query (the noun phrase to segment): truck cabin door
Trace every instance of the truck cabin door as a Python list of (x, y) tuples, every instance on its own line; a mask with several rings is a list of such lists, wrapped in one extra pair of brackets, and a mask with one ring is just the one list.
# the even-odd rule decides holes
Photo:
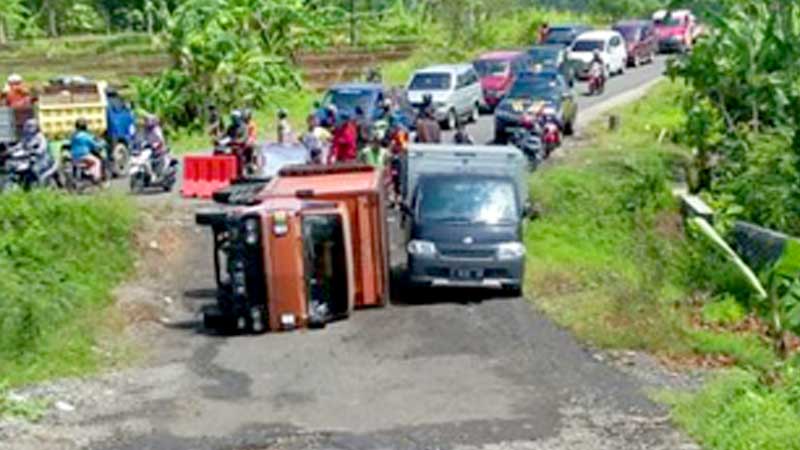
[(349, 312), (349, 293), (347, 265), (348, 264), (345, 243), (344, 229), (341, 216), (334, 214), (308, 215), (303, 217), (303, 247), (304, 255), (306, 291), (308, 295), (308, 303), (309, 321), (311, 325), (323, 325), (330, 320), (346, 316)]

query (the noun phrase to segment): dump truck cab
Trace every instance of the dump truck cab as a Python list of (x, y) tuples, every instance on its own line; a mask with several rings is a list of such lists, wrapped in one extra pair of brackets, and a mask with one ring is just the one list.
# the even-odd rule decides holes
[(389, 284), (390, 272), (389, 247), (386, 210), (386, 187), (383, 172), (370, 166), (359, 164), (331, 166), (292, 166), (282, 169), (279, 173), (258, 196), (260, 201), (267, 201), (277, 198), (294, 197), (317, 201), (342, 203), (347, 211), (353, 238), (351, 243), (354, 260), (355, 294), (355, 308), (384, 306), (388, 304), (390, 292)]
[(226, 210), (203, 211), (197, 214), (197, 223), (211, 227), (214, 238), (214, 265), (217, 290), (217, 304), (204, 309), (204, 325), (210, 329), (232, 329), (251, 332), (280, 331), (309, 326), (323, 326), (330, 321), (346, 317), (351, 313), (354, 303), (353, 252), (350, 216), (345, 205), (340, 202), (283, 197), (267, 199), (251, 207)]

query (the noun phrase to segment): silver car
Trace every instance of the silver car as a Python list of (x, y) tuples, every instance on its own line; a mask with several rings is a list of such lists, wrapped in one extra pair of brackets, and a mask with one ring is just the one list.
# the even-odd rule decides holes
[(479, 118), (480, 110), (483, 105), (483, 94), (478, 74), (470, 64), (461, 64), (457, 65), (441, 65), (433, 66), (414, 72), (407, 86), (407, 95), (410, 104), (419, 108), (424, 102), (425, 95), (430, 94), (432, 98), (435, 117), (446, 129), (454, 129), (459, 120), (475, 121)]

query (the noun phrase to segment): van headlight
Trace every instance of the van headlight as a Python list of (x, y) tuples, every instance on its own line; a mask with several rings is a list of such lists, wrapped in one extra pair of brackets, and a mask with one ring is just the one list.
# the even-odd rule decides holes
[(411, 240), (407, 245), (407, 250), (409, 254), (419, 256), (433, 256), (437, 253), (435, 243), (429, 241), (417, 240)]
[(258, 243), (259, 239), (259, 223), (257, 218), (249, 218), (245, 220), (245, 239), (246, 243), (250, 245), (254, 245)]
[(526, 252), (525, 246), (521, 243), (515, 242), (509, 242), (500, 244), (497, 249), (497, 258), (500, 260), (510, 260), (519, 259), (525, 256)]

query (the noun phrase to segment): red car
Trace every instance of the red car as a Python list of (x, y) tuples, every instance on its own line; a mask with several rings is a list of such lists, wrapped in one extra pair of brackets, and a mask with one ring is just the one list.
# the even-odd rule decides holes
[(488, 110), (493, 111), (510, 89), (519, 73), (531, 71), (529, 56), (525, 52), (517, 51), (497, 51), (484, 54), (474, 61), (473, 64), (481, 79), (481, 83), (484, 95), (484, 102)]
[(683, 9), (679, 10), (661, 10), (654, 13), (653, 18), (659, 45), (659, 49), (661, 53), (674, 52), (685, 53), (690, 51), (701, 30), (697, 23), (695, 16), (688, 10)]
[(630, 67), (636, 67), (645, 62), (652, 63), (658, 50), (658, 40), (655, 33), (655, 28), (652, 21), (637, 20), (635, 21), (623, 21), (615, 24), (612, 29), (618, 32), (625, 38), (628, 56), (628, 61), (627, 65)]

